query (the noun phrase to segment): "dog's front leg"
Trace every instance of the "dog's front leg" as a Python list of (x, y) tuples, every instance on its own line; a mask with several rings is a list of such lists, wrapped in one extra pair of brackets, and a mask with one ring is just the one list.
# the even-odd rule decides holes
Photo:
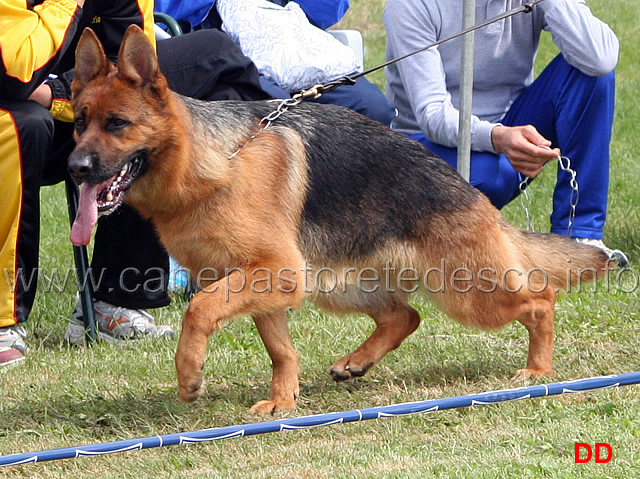
[(253, 318), (263, 342), (272, 360), (273, 370), (270, 399), (259, 401), (251, 407), (251, 412), (262, 414), (270, 414), (278, 410), (290, 410), (295, 408), (296, 400), (299, 394), (299, 384), (298, 379), (299, 373), (298, 358), (289, 335), (286, 311), (279, 311), (274, 313), (255, 315)]
[[(287, 330), (286, 310), (290, 307), (297, 307), (302, 299), (302, 288), (298, 288), (291, 278), (281, 278), (283, 268), (262, 266), (243, 269), (235, 269), (226, 277), (208, 286), (193, 297), (184, 318), (182, 331), (175, 360), (177, 369), (180, 398), (186, 402), (194, 402), (205, 392), (202, 372), (209, 336), (220, 329), (226, 321), (240, 315), (248, 314), (252, 315), (273, 362), (274, 368), (271, 397), (266, 401), (260, 401), (251, 410), (255, 412), (265, 413), (294, 408), (298, 390), (298, 361)], [(263, 286), (265, 281), (273, 281), (272, 286), (267, 290)], [(259, 283), (261, 288), (253, 287)]]

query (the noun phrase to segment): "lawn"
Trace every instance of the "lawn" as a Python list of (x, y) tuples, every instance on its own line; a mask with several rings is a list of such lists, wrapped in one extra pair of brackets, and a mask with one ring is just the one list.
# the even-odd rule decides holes
[[(54, 462), (1, 469), (2, 477), (56, 478), (161, 477), (316, 478), (557, 478), (630, 478), (640, 474), (640, 388), (629, 387), (419, 415), (221, 441), (212, 443)], [(268, 420), (250, 415), (248, 407), (267, 396), (271, 370), (267, 355), (250, 318), (239, 318), (212, 337), (204, 371), (208, 388), (203, 398), (190, 406), (178, 401), (173, 356), (178, 340), (134, 342), (121, 348), (101, 343), (91, 348), (73, 348), (63, 344), (63, 335), (75, 301), (73, 283), (62, 290), (46, 286), (54, 271), (66, 272), (72, 265), (64, 190), (61, 186), (42, 190), (41, 267), (45, 274), (28, 327), (31, 353), (21, 367), (0, 369), (3, 399), (0, 404), (0, 455), (150, 436)], [(527, 333), (518, 323), (491, 334), (467, 329), (452, 322), (419, 295), (413, 302), (424, 318), (418, 330), (363, 378), (351, 384), (334, 384), (326, 371), (334, 360), (358, 346), (372, 329), (373, 322), (365, 316), (336, 317), (309, 307), (291, 313), (290, 330), (301, 361), (301, 395), (296, 412), (275, 415), (282, 418), (462, 395), (514, 387), (510, 376), (526, 362)], [(628, 252), (633, 267), (606, 287), (602, 283), (562, 297), (557, 305), (554, 374), (549, 382), (640, 370), (640, 299), (636, 266), (640, 258), (640, 221), (638, 210), (640, 167), (634, 153), (639, 149), (637, 130), (640, 113), (640, 54), (636, 48), (640, 11), (637, 0), (591, 0), (588, 5), (617, 32), (623, 46), (617, 73), (617, 106), (612, 148), (610, 206), (605, 238), (608, 245)], [(355, 0), (341, 26), (360, 29), (365, 36), (367, 68), (384, 61), (384, 31), (381, 20), (383, 0)], [(549, 167), (531, 187), (531, 209), (537, 229), (546, 232), (555, 171)], [(574, 464), (574, 443), (610, 443), (614, 458), (607, 464)], [(186, 302), (178, 298), (169, 307), (154, 311), (158, 322), (179, 329)], [(507, 219), (523, 228), (527, 222), (518, 200), (503, 210)], [(556, 49), (546, 35), (539, 58), (540, 66), (555, 55)], [(371, 78), (384, 88), (384, 74), (376, 72)]]

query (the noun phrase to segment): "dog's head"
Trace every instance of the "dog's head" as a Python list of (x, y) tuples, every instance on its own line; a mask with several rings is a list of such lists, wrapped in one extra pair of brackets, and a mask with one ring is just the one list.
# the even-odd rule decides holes
[(152, 45), (140, 28), (133, 25), (127, 29), (119, 52), (117, 68), (109, 61), (99, 40), (91, 29), (86, 29), (80, 38), (76, 52), (75, 78), (72, 84), (72, 103), (75, 114), (75, 136), (76, 146), (68, 160), (68, 168), (71, 176), (81, 187), (79, 211), (72, 231), (71, 240), (76, 244), (87, 244), (99, 214), (109, 214), (119, 206), (137, 178), (144, 174), (150, 154), (158, 145), (158, 128), (154, 125), (163, 124), (164, 110), (169, 92), (165, 78), (159, 71), (157, 57)]

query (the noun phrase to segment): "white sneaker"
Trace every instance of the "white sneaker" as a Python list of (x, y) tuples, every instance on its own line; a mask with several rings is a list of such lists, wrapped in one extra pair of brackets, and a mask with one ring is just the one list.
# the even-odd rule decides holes
[(596, 247), (604, 251), (608, 255), (610, 259), (617, 261), (618, 265), (621, 267), (627, 266), (629, 262), (627, 256), (622, 251), (617, 249), (613, 250), (607, 247), (602, 240), (591, 239), (583, 238), (576, 238), (577, 242), (585, 244)]
[(25, 359), (24, 354), (29, 351), (23, 339), (27, 336), (26, 330), (21, 326), (16, 325), (8, 327), (0, 328), (0, 367), (12, 365)]
[[(97, 300), (94, 304), (94, 310), (98, 327), (98, 336), (104, 341), (115, 344), (123, 340), (145, 337), (155, 338), (160, 337), (176, 337), (174, 330), (168, 326), (157, 326), (153, 317), (145, 311), (125, 308)], [(83, 344), (85, 339), (85, 329), (81, 305), (78, 300), (65, 334), (64, 340), (72, 344)]]

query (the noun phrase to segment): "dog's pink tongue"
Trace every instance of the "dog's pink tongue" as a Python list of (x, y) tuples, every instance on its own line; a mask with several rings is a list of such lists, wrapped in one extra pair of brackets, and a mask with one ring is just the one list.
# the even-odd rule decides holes
[(80, 188), (80, 196), (77, 214), (71, 230), (70, 238), (72, 243), (77, 246), (86, 245), (90, 242), (92, 233), (98, 217), (97, 192), (99, 185), (91, 185), (83, 183)]

